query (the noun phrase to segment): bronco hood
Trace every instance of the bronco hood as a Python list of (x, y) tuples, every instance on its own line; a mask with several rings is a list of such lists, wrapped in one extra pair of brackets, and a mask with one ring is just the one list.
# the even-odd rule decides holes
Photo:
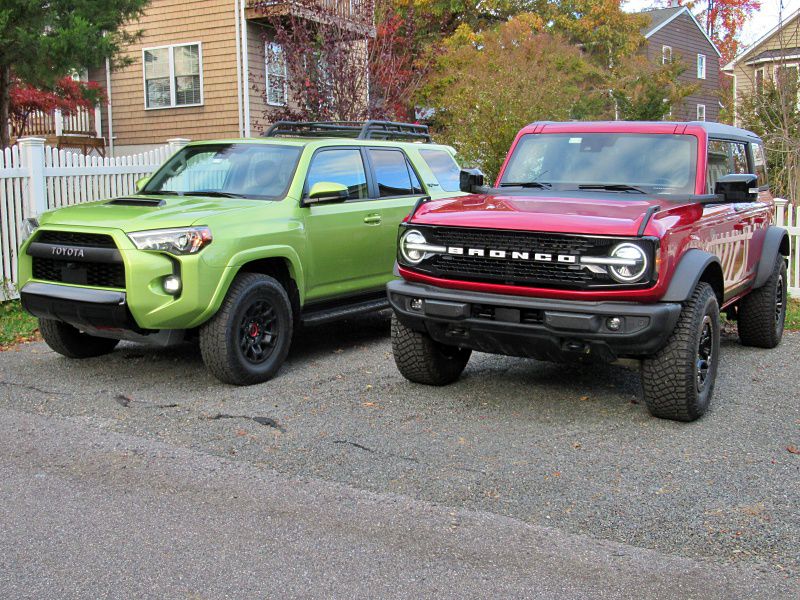
[(128, 197), (74, 205), (45, 213), (40, 218), (41, 225), (66, 225), (113, 228), (128, 232), (151, 229), (157, 229), (188, 226), (195, 224), (205, 224), (204, 221), (225, 212), (263, 206), (269, 201), (227, 198), (206, 198), (186, 196), (166, 196), (132, 195)]
[(430, 225), (468, 227), (598, 235), (636, 236), (649, 207), (660, 205), (666, 206), (670, 201), (647, 196), (624, 194), (623, 198), (611, 193), (577, 192), (566, 195), (555, 192), (545, 192), (537, 195), (470, 195), (457, 198), (434, 201), (423, 204), (413, 216), (412, 222), (421, 225)]

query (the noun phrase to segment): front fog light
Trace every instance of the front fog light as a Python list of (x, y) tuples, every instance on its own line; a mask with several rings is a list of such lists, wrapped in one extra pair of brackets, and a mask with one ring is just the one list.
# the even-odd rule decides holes
[(609, 317), (606, 321), (606, 325), (608, 329), (612, 331), (617, 331), (621, 329), (622, 323), (622, 319), (618, 317)]
[(609, 265), (609, 272), (614, 279), (621, 283), (634, 283), (642, 279), (646, 273), (648, 268), (648, 259), (644, 250), (638, 245), (631, 243), (623, 243), (616, 246), (611, 253), (611, 257), (615, 262)]
[(416, 298), (410, 300), (409, 305), (411, 310), (418, 311), (422, 311), (423, 307), (423, 303), (422, 299)]
[(180, 278), (174, 275), (170, 275), (164, 279), (163, 284), (164, 291), (171, 295), (175, 295), (179, 293), (181, 289), (181, 282)]

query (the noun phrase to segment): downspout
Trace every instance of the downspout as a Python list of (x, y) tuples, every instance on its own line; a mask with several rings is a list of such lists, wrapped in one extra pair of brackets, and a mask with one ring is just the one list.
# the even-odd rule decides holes
[(107, 112), (108, 129), (109, 151), (112, 158), (115, 156), (114, 152), (113, 113), (111, 73), (110, 61), (107, 57), (105, 61), (106, 75)]
[(239, 135), (244, 137), (243, 112), (243, 88), (242, 73), (241, 42), (240, 12), (239, 8), (240, 0), (235, 0), (235, 7), (234, 11), (235, 23), (236, 49), (237, 89), (238, 126)]
[(248, 34), (247, 23), (245, 15), (245, 5), (248, 0), (239, 0), (241, 28), (241, 49), (242, 71), (243, 76), (242, 80), (243, 102), (244, 137), (250, 137), (251, 133), (250, 111), (249, 90), (249, 77), (248, 40)]

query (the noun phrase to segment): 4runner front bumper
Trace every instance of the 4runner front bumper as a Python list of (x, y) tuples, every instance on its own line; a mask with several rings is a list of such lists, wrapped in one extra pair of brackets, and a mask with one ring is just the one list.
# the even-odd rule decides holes
[(387, 286), (389, 300), (399, 320), (408, 327), (428, 334), (438, 342), (485, 352), (557, 361), (587, 359), (611, 362), (620, 358), (635, 358), (653, 354), (663, 346), (676, 325), (681, 309), (680, 303), (646, 303), (568, 301), (450, 290), (394, 279)]

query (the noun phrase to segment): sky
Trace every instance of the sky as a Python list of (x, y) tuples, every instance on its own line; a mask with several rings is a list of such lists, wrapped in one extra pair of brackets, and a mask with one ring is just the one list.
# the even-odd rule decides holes
[[(761, 0), (761, 8), (759, 12), (753, 15), (743, 29), (741, 39), (742, 48), (754, 42), (778, 24), (781, 5), (784, 18), (800, 8), (800, 0)], [(626, 11), (638, 11), (653, 7), (663, 7), (667, 5), (666, 0), (629, 0), (622, 5)]]

